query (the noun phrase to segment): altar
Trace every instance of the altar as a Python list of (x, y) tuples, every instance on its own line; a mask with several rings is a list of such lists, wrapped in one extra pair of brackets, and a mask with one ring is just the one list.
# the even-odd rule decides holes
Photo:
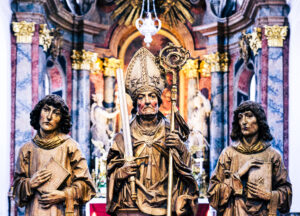
[[(91, 200), (86, 204), (86, 216), (108, 216), (110, 215), (106, 214), (106, 199), (104, 198), (95, 198)], [(209, 207), (208, 200), (206, 199), (198, 199), (198, 209), (197, 216), (206, 216), (208, 215)], [(132, 214), (124, 213), (122, 213), (122, 216), (128, 215), (128, 216)]]

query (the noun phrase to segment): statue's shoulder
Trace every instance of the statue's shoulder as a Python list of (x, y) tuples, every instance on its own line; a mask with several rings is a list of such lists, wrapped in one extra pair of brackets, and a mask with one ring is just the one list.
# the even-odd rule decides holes
[(33, 141), (31, 140), (27, 142), (22, 145), (19, 151), (21, 152), (22, 150), (22, 152), (26, 151), (30, 151), (34, 146), (35, 145)]

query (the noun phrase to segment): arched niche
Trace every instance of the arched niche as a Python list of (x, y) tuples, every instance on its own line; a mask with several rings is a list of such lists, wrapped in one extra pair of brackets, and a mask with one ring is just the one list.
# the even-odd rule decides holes
[[(234, 109), (242, 102), (248, 100), (250, 100), (250, 98), (254, 98), (256, 97), (250, 94), (255, 94), (256, 96), (256, 84), (254, 68), (254, 63), (251, 57), (246, 64), (243, 59), (238, 59), (236, 63), (235, 62), (234, 79)], [(251, 85), (255, 89), (254, 91), (250, 89)]]
[(46, 71), (43, 75), (43, 79), (44, 93), (45, 95), (50, 94), (55, 94), (61, 96), (65, 101), (66, 99), (66, 73), (64, 67), (65, 69), (65, 61), (64, 57), (60, 57), (60, 59), (53, 60), (53, 59), (50, 55), (47, 59), (46, 64)]

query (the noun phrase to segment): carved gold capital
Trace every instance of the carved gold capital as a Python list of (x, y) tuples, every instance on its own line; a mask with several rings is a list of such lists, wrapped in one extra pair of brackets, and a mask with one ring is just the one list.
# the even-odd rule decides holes
[(27, 43), (31, 44), (32, 42), (32, 37), (34, 33), (35, 29), (35, 24), (34, 22), (30, 22), (23, 21), (19, 22), (12, 22), (14, 35), (16, 36), (16, 43)]
[(281, 26), (276, 25), (272, 26), (264, 26), (265, 28), (265, 34), (268, 40), (268, 46), (271, 47), (283, 47), (283, 39), (284, 41), (287, 35), (288, 27), (289, 26)]
[(73, 50), (73, 53), (71, 57), (73, 60), (72, 65), (72, 69), (79, 70), (88, 70), (90, 71), (98, 69), (97, 66), (96, 61), (97, 63), (97, 53), (95, 53), (88, 51), (83, 50), (81, 51)]
[(106, 76), (115, 77), (116, 75), (116, 70), (121, 67), (121, 61), (120, 59), (112, 58), (104, 58), (104, 65), (103, 63), (104, 69), (104, 76)]
[(215, 52), (217, 53), (214, 53), (207, 55), (204, 56), (204, 61), (209, 65), (211, 73), (212, 72), (228, 72), (228, 54), (227, 52), (223, 53)]
[(39, 45), (43, 46), (43, 50), (46, 52), (50, 47), (53, 37), (53, 36), (50, 35), (50, 31), (51, 32), (47, 27), (47, 24), (40, 24), (39, 39)]
[(183, 66), (181, 70), (183, 71), (183, 72), (187, 77), (189, 79), (197, 78), (198, 76), (198, 60), (188, 59), (184, 66)]
[(211, 76), (211, 72), (210, 65), (204, 60), (202, 61), (201, 62), (199, 68), (199, 72), (202, 78), (203, 77), (209, 77)]

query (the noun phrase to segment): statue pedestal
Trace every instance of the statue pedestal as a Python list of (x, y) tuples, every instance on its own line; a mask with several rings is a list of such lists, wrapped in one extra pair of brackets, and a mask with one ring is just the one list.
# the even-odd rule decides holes
[(141, 212), (136, 208), (131, 208), (129, 209), (121, 209), (117, 211), (117, 216), (149, 216), (151, 215), (145, 214)]

